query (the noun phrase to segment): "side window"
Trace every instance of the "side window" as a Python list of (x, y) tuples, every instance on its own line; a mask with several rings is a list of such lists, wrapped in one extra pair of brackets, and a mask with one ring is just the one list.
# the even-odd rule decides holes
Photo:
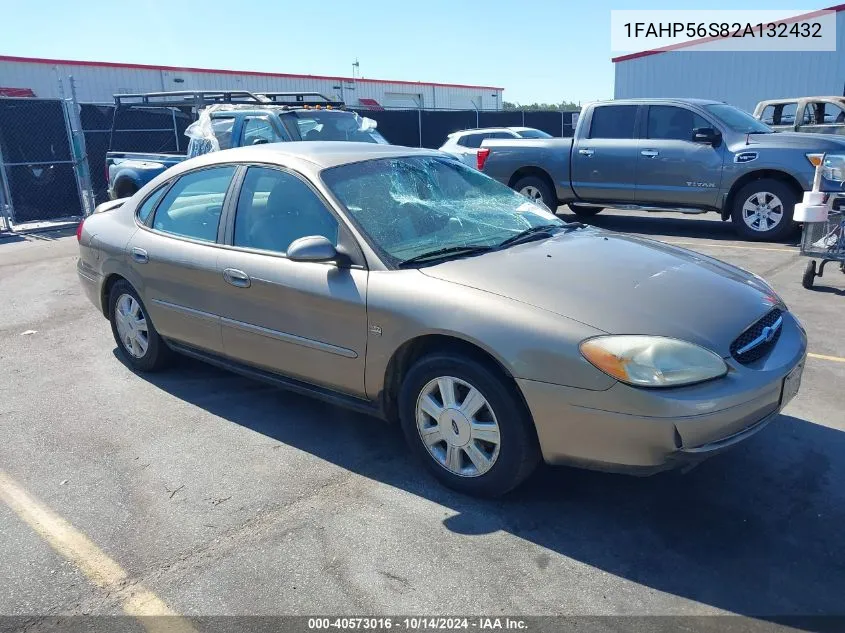
[(212, 118), (211, 124), (214, 134), (218, 141), (220, 150), (228, 149), (232, 147), (232, 135), (235, 119), (231, 117), (219, 117), (217, 118)]
[(594, 109), (591, 121), (589, 138), (597, 139), (633, 139), (636, 115), (638, 106), (634, 105), (616, 105), (612, 106), (599, 106)]
[(826, 103), (825, 119), (826, 123), (845, 123), (845, 110), (840, 104)]
[(493, 139), (505, 139), (516, 138), (520, 137), (515, 133), (505, 132), (493, 132), (488, 134), (486, 138)]
[(314, 191), (301, 179), (287, 172), (269, 168), (251, 167), (248, 171), (241, 189), (235, 218), (234, 235), (234, 245), (276, 252), (285, 253), (292, 242), (302, 237), (318, 235), (324, 236), (336, 246), (338, 234), (338, 223)]
[(761, 114), (760, 119), (763, 123), (770, 125), (776, 125), (775, 120), (779, 118), (776, 113), (776, 106), (772, 105), (767, 105), (763, 110)]
[(797, 103), (786, 103), (781, 106), (779, 118), (775, 124), (778, 125), (794, 125), (797, 111)]
[(480, 134), (469, 134), (462, 137), (459, 144), (465, 147), (472, 148), (479, 148), (483, 139), (486, 138), (484, 134), (478, 133)]
[(166, 194), (157, 208), (153, 224), (155, 229), (172, 234), (210, 242), (216, 241), (219, 222), (227, 190), (235, 171), (235, 166), (222, 166), (189, 173), (181, 177)]
[(704, 118), (687, 109), (673, 106), (649, 106), (647, 129), (647, 138), (651, 139), (674, 140), (692, 141), (693, 129), (703, 127), (713, 127)]
[(168, 185), (164, 185), (147, 197), (137, 210), (137, 215), (138, 219), (141, 223), (146, 224), (147, 220), (166, 190), (167, 190)]
[(264, 143), (273, 143), (281, 140), (273, 128), (269, 120), (265, 117), (250, 117), (245, 119), (243, 130), (243, 139), (242, 146), (249, 146)]

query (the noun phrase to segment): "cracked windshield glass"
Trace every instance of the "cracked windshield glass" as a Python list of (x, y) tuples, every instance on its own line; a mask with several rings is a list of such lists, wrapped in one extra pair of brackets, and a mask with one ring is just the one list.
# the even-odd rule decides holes
[(400, 159), (380, 159), (346, 165), (325, 170), (322, 174), (323, 179), (359, 226), (365, 231), (376, 248), (396, 263), (437, 250), (456, 247), (495, 247), (516, 234), (541, 226), (564, 226), (562, 222), (546, 209), (473, 169), (449, 159), (433, 157), (404, 157)]

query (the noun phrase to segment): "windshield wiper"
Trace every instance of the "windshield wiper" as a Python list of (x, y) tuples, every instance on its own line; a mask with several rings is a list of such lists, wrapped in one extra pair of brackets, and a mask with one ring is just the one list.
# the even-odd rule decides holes
[(586, 225), (576, 222), (573, 223), (540, 225), (529, 228), (510, 237), (501, 242), (497, 248), (505, 248), (512, 245), (526, 241), (533, 237), (545, 235), (550, 236), (557, 230), (570, 230), (582, 227)]
[(405, 267), (413, 264), (420, 263), (453, 257), (477, 254), (494, 250), (489, 246), (451, 246), (423, 253), (402, 261), (397, 265), (400, 267)]

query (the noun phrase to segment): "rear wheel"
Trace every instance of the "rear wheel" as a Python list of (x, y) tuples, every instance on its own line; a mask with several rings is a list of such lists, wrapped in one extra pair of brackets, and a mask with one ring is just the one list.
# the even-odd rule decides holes
[(760, 241), (780, 240), (789, 235), (796, 227), (792, 219), (797, 197), (796, 193), (786, 184), (778, 180), (765, 178), (748, 183), (738, 191), (734, 199), (732, 213), (732, 220), (735, 230), (743, 237), (749, 240)]
[(540, 451), (532, 420), (513, 385), (503, 378), (498, 371), (469, 358), (443, 353), (424, 357), (410, 369), (402, 384), (399, 401), (400, 418), (404, 433), (412, 451), (423, 461), (436, 478), (449, 487), (468, 494), (492, 497), (501, 495), (516, 487), (534, 471), (540, 459)]
[(603, 207), (595, 207), (571, 203), (567, 205), (570, 210), (576, 215), (580, 217), (590, 217), (594, 216), (603, 210)]
[(556, 196), (551, 186), (543, 179), (537, 176), (527, 176), (520, 179), (513, 185), (513, 189), (535, 202), (542, 202), (548, 209), (554, 213), (558, 205)]
[(154, 371), (165, 367), (171, 359), (172, 353), (157, 332), (138, 294), (126, 280), (116, 282), (112, 287), (109, 296), (109, 314), (113, 335), (124, 358), (131, 367), (140, 371)]
[(138, 188), (134, 182), (128, 181), (121, 181), (116, 185), (115, 190), (115, 199), (127, 198), (133, 196), (138, 190)]

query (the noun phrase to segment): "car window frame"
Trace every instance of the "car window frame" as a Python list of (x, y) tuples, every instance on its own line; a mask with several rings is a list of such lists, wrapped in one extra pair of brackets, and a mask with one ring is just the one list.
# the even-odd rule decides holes
[[(233, 191), (233, 187), (237, 180), (240, 172), (240, 163), (225, 162), (208, 165), (185, 171), (171, 178), (169, 182), (164, 185), (168, 188), (151, 213), (146, 224), (139, 222), (137, 218), (137, 207), (135, 211), (136, 223), (140, 228), (165, 237), (182, 241), (210, 246), (220, 246), (223, 235), (224, 222)], [(235, 169), (224, 196), (220, 217), (218, 221), (217, 234), (214, 241), (203, 240), (154, 228), (154, 219), (166, 195), (179, 180), (186, 176), (213, 169), (233, 166)], [(155, 188), (149, 195), (144, 197), (144, 201), (159, 189)]]
[[(289, 174), (303, 182), (315, 195), (324, 207), (334, 218), (338, 224), (337, 248), (350, 256), (352, 263), (348, 268), (364, 270), (368, 268), (361, 246), (350, 228), (348, 221), (322, 191), (304, 174), (290, 167), (277, 164), (257, 161), (238, 163), (239, 171), (233, 179), (232, 187), (227, 194), (227, 199), (221, 218), (218, 246), (225, 249), (235, 251), (285, 259), (291, 262), (286, 253), (250, 247), (234, 245), (234, 231), (238, 202), (248, 169), (252, 167), (271, 169)], [(331, 262), (297, 262), (295, 263), (335, 265)]]
[(694, 109), (681, 104), (672, 103), (668, 104), (648, 104), (642, 116), (641, 129), (641, 134), (638, 138), (642, 140), (655, 141), (665, 141), (686, 142), (701, 145), (692, 139), (692, 134), (689, 139), (677, 139), (653, 138), (649, 136), (649, 119), (652, 108), (663, 107), (668, 107), (682, 109), (703, 120), (713, 129), (720, 130), (710, 119)]
[[(178, 178), (171, 178), (152, 190), (149, 194), (145, 195), (143, 199), (136, 205), (133, 214), (136, 223), (139, 227), (152, 228), (152, 221), (159, 206), (169, 190)], [(142, 221), (139, 216), (140, 210), (143, 205), (159, 191), (163, 192), (161, 198), (156, 202), (146, 220)]]

